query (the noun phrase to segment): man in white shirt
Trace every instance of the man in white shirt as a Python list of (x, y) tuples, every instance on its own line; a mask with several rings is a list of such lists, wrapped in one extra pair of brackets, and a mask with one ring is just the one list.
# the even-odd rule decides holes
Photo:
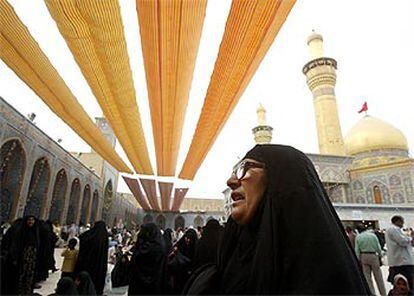
[(385, 235), (387, 250), (388, 263), (390, 267), (389, 272), (388, 281), (393, 282), (394, 276), (398, 274), (404, 275), (407, 279), (411, 290), (413, 290), (414, 274), (414, 256), (411, 243), (412, 239), (408, 236), (403, 233), (402, 229), (404, 221), (403, 217), (399, 216), (393, 216), (391, 220), (392, 226), (388, 228)]

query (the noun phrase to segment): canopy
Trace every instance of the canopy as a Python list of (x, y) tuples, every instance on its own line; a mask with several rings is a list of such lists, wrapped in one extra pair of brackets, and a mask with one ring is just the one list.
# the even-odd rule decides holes
[(161, 0), (137, 0), (137, 7), (143, 55), (146, 73), (147, 85), (153, 130), (154, 141), (156, 153), (158, 175), (165, 176), (175, 176), (176, 166), (183, 126), (190, 88), (205, 15), (207, 0), (190, 1), (174, 0), (169, 1)]
[(161, 198), (162, 210), (165, 211), (169, 211), (170, 209), (170, 205), (172, 189), (173, 189), (174, 183), (166, 182), (158, 182), (159, 190)]
[(140, 186), (137, 180), (132, 178), (130, 178), (123, 176), (123, 178), (129, 188), (136, 199), (139, 205), (145, 210), (151, 210), (151, 208), (145, 196), (142, 192), (140, 188)]
[(129, 168), (117, 154), (79, 103), (56, 70), (41, 49), (28, 30), (19, 18), (10, 4), (6, 1), (2, 0), (0, 3), (1, 24), (0, 29), (0, 57), (47, 105), (51, 110), (67, 124), (98, 153), (115, 168), (119, 171), (131, 173)]
[(137, 173), (151, 175), (153, 174), (138, 108), (123, 28), (119, 5), (117, 0), (67, 0), (63, 1), (57, 0), (45, 0), (49, 10), (81, 70), (98, 101), (105, 115), (134, 168)]
[(225, 31), (202, 110), (192, 142), (179, 176), (180, 178), (192, 180), (234, 108), (280, 29), (296, 0), (258, 0), (256, 1), (233, 1), (226, 25)]

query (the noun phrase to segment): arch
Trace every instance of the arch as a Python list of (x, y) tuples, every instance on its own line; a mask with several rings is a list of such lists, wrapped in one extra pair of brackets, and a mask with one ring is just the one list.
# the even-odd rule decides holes
[(357, 203), (365, 203), (365, 198), (363, 196), (359, 195), (358, 197), (357, 195), (356, 202)]
[(404, 202), (404, 197), (402, 193), (398, 192), (394, 194), (393, 193), (392, 200), (393, 198), (393, 203), (397, 203), (396, 204), (400, 203), (404, 203), (405, 201)]
[(150, 223), (154, 222), (153, 221), (153, 217), (149, 214), (148, 214), (144, 216), (143, 220), (143, 224)]
[(166, 218), (162, 215), (158, 215), (156, 218), (156, 223), (160, 229), (165, 229), (166, 222)]
[(69, 224), (76, 223), (76, 220), (79, 206), (80, 194), (81, 189), (80, 182), (78, 178), (75, 178), (72, 183), (71, 188), (70, 196), (69, 200), (69, 204), (67, 213), (66, 224)]
[(391, 175), (393, 176), (390, 176), (389, 180), (390, 186), (400, 186), (402, 182), (401, 183), (401, 179), (400, 177), (396, 175)]
[(374, 201), (377, 204), (382, 204), (382, 202), (383, 204), (381, 191), (378, 185), (376, 185), (373, 187)]
[(357, 180), (355, 182), (354, 180), (352, 187), (353, 185), (353, 190), (361, 190), (363, 189), (363, 185), (361, 181)]
[(0, 209), (1, 213), (0, 220), (5, 221), (12, 220), (16, 211), (24, 176), (26, 165), (26, 154), (20, 141), (16, 139), (6, 141), (1, 147), (0, 152), (0, 176), (1, 200), (0, 198), (1, 205)]
[[(390, 204), (391, 202), (388, 188), (385, 184), (378, 180), (373, 180), (375, 181), (370, 182), (366, 189), (366, 198), (368, 203), (376, 203), (378, 202), (374, 199), (377, 198), (381, 203)], [(374, 192), (374, 188), (375, 188), (378, 187), (377, 192), (377, 193)], [(381, 199), (378, 198), (381, 197)], [(379, 195), (380, 192), (380, 197)]]
[(89, 185), (87, 183), (84, 188), (82, 203), (81, 212), (81, 217), (80, 222), (81, 222), (86, 225), (88, 222), (90, 217), (91, 199), (91, 190)]
[(45, 203), (47, 199), (47, 194), (49, 185), (50, 175), (50, 168), (48, 160), (44, 157), (38, 159), (35, 163), (33, 167), (28, 193), (25, 206), (24, 215), (32, 215), (40, 219), (45, 207)]
[(106, 185), (104, 189), (104, 194), (103, 199), (104, 197), (103, 203), (102, 216), (102, 220), (107, 221), (108, 218), (109, 220), (109, 216), (112, 205), (113, 199), (113, 193), (112, 180), (109, 180)]
[(89, 221), (89, 223), (93, 223), (97, 220), (97, 216), (98, 210), (97, 212), (99, 201), (99, 195), (98, 190), (95, 190), (93, 194), (91, 210)]
[(198, 215), (194, 218), (194, 227), (203, 227), (204, 225), (204, 221), (202, 217)]
[(176, 231), (179, 227), (180, 228), (184, 229), (185, 227), (185, 221), (184, 217), (183, 217), (180, 215), (175, 218), (174, 228)]
[(67, 175), (65, 170), (61, 169), (57, 174), (56, 176), (54, 185), (53, 190), (50, 210), (49, 215), (49, 220), (54, 221), (52, 222), (59, 221), (59, 223), (62, 219), (62, 214), (64, 205), (65, 197), (68, 185)]

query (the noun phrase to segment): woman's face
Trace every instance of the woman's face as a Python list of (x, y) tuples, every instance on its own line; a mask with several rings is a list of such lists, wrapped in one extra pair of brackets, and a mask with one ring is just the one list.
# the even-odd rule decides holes
[[(245, 175), (240, 179), (234, 174), (227, 180), (227, 186), (231, 188), (232, 208), (231, 216), (239, 225), (245, 225), (250, 223), (257, 211), (258, 206), (264, 195), (267, 185), (265, 168), (251, 167), (247, 165), (245, 167)], [(245, 159), (244, 161), (249, 163), (260, 164), (258, 161), (251, 159)]]
[(404, 295), (408, 293), (408, 288), (407, 284), (402, 278), (398, 279), (395, 285), (396, 293), (398, 295)]

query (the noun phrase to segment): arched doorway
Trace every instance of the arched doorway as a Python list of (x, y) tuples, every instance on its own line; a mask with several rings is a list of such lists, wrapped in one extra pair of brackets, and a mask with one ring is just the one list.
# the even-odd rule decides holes
[(204, 225), (204, 221), (202, 217), (200, 216), (196, 216), (194, 220), (194, 227), (203, 227)]
[(179, 216), (175, 218), (175, 225), (174, 227), (176, 231), (179, 227), (180, 228), (184, 229), (185, 227), (185, 219), (181, 216)]
[(99, 201), (99, 195), (97, 190), (95, 190), (93, 194), (92, 204), (91, 209), (90, 220), (89, 218), (90, 223), (94, 223), (97, 219), (96, 214), (97, 216), (98, 210), (97, 212)]
[(80, 222), (81, 222), (85, 225), (87, 224), (89, 219), (90, 209), (91, 193), (90, 186), (87, 184), (84, 189), (83, 197), (82, 202), (81, 213), (81, 217)]
[(24, 212), (24, 215), (32, 215), (38, 218), (40, 218), (42, 212), (45, 206), (45, 202), (47, 198), (48, 187), (50, 178), (50, 168), (47, 159), (43, 157), (37, 160), (34, 165), (30, 182), (29, 189)]
[(379, 186), (375, 185), (373, 188), (374, 198), (375, 203), (377, 204), (381, 204), (383, 203), (382, 198), (381, 190), (380, 190)]
[(158, 215), (156, 219), (156, 223), (159, 228), (164, 230), (165, 229), (166, 221), (165, 217), (162, 215)]
[(109, 180), (106, 185), (104, 191), (104, 196), (102, 214), (102, 220), (107, 221), (107, 220), (109, 217), (110, 212), (112, 205), (113, 195), (113, 191), (112, 182), (113, 181)]
[(68, 209), (67, 213), (66, 224), (69, 224), (76, 223), (76, 221), (78, 210), (80, 195), (81, 188), (79, 179), (77, 178), (72, 181), (70, 196)]
[(59, 222), (61, 221), (64, 204), (67, 188), (68, 182), (66, 173), (64, 169), (62, 169), (57, 173), (53, 189), (51, 204), (49, 215), (49, 219), (53, 222), (57, 221)]
[(150, 223), (154, 222), (153, 221), (153, 217), (149, 214), (148, 214), (144, 216), (143, 220), (143, 224)]
[(1, 208), (0, 206), (1, 214), (0, 221), (7, 221), (13, 219), (14, 214), (18, 201), (25, 171), (26, 161), (26, 157), (22, 146), (19, 140), (9, 140), (1, 146), (0, 155), (0, 182)]

